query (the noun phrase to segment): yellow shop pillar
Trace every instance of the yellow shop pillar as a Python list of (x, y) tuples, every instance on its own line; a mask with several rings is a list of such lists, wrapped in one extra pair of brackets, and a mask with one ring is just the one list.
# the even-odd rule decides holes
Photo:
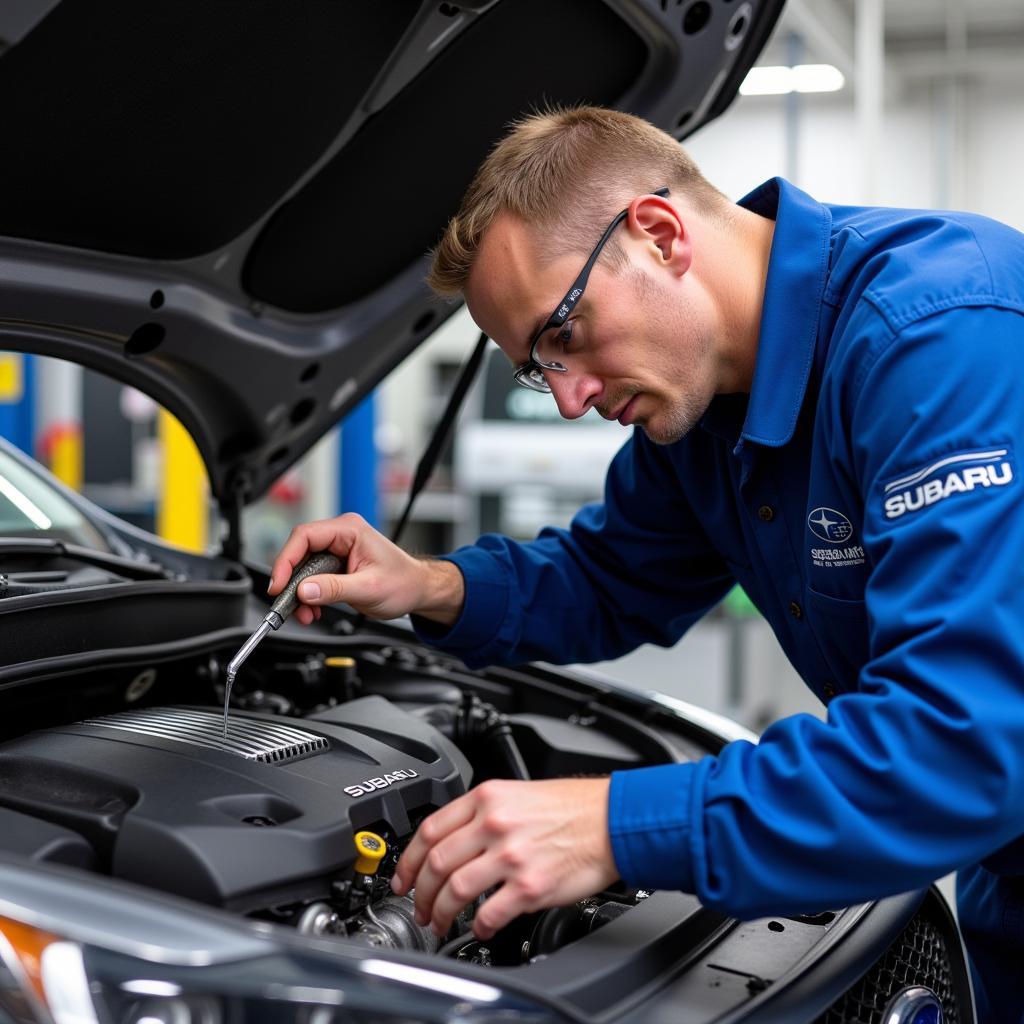
[(203, 552), (206, 548), (208, 524), (208, 482), (202, 460), (193, 440), (178, 420), (162, 408), (159, 415), (159, 432), (162, 454), (162, 466), (157, 514), (157, 531), (162, 538), (180, 547), (196, 552)]

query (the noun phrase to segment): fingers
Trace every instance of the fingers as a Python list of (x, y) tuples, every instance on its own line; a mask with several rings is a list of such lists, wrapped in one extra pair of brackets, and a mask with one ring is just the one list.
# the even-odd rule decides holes
[(444, 935), (461, 909), (487, 889), (502, 886), (477, 912), (473, 930), (479, 938), (488, 938), (519, 914), (567, 903), (600, 890), (618, 876), (607, 828), (608, 778), (528, 781), (488, 780), (425, 820), (399, 861), (392, 886), (400, 895), (415, 887), (416, 920), (423, 925), (429, 920), (435, 933)]
[(444, 935), (459, 912), (482, 892), (506, 879), (518, 862), (516, 856), (495, 847), (495, 840), (506, 833), (505, 817), (495, 805), (500, 796), (507, 797), (507, 792), (500, 783), (490, 781), (424, 820), (396, 867), (393, 889), (400, 894), (415, 886), (415, 914), (417, 922), (423, 926), (429, 922), (435, 934)]
[(478, 910), (474, 918), (473, 929), (474, 935), (481, 940), (491, 939), (498, 931), (520, 915), (538, 908), (520, 887), (512, 883), (506, 883), (493, 895), (488, 898)]
[(300, 584), (298, 591), (298, 595), (301, 601), (308, 605), (317, 605), (334, 604), (346, 599), (344, 592), (345, 577), (340, 574), (322, 574), (309, 577)]
[(412, 603), (405, 594), (407, 581), (406, 575), (385, 567), (364, 564), (342, 574), (328, 574), (312, 576), (299, 585), (298, 595), (301, 601), (314, 608), (324, 605), (335, 604), (343, 601), (357, 610), (373, 618), (393, 618), (410, 610)]
[(307, 626), (311, 625), (315, 618), (314, 609), (304, 605), (300, 604), (292, 615), (293, 619), (302, 625)]
[[(438, 934), (444, 933), (459, 910), (479, 894), (483, 890), (468, 891), (459, 899), (463, 884), (471, 878), (464, 875), (456, 887), (457, 893), (452, 891), (453, 873), (463, 874), (463, 866), (477, 858), (486, 845), (479, 829), (471, 822), (450, 834), (430, 850), (416, 879), (415, 890), (416, 919), (422, 926), (432, 921)], [(439, 907), (436, 899), (443, 886), (449, 890), (446, 902)], [(451, 907), (451, 913), (446, 913), (447, 907)]]
[[(451, 874), (434, 899), (429, 918), (432, 930), (440, 937), (447, 933), (458, 914), (482, 893), (502, 882), (504, 870), (498, 858), (479, 854)], [(419, 896), (419, 885), (415, 891)]]
[(424, 820), (396, 865), (392, 887), (396, 894), (403, 895), (415, 884), (426, 856), (434, 845), (452, 832), (470, 822), (474, 815), (475, 802), (472, 793), (455, 800)]
[(291, 532), (273, 564), (268, 592), (272, 596), (279, 592), (287, 583), (298, 564), (311, 552), (329, 550), (342, 557), (347, 556), (359, 529), (366, 526), (365, 521), (356, 514), (349, 513), (332, 519), (297, 525)]
[(311, 625), (313, 621), (319, 620), (321, 616), (321, 609), (318, 607), (311, 607), (301, 604), (293, 614), (294, 620), (305, 626)]

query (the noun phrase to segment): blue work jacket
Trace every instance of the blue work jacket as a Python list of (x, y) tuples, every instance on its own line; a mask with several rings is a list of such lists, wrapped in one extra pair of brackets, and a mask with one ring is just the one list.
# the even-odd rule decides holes
[[(819, 911), (921, 887), (951, 871), (991, 859), (961, 875), (961, 920), (970, 943), (975, 930), (984, 937), (980, 985), (994, 991), (1009, 956), (1015, 977), (1024, 959), (1024, 857), (1024, 776), (1024, 495), (1016, 458), (1024, 446), (1024, 236), (991, 220), (969, 214), (822, 205), (780, 178), (747, 195), (740, 205), (776, 220), (751, 394), (715, 397), (699, 425), (675, 445), (656, 446), (637, 429), (609, 466), (604, 501), (581, 509), (568, 530), (548, 529), (528, 544), (490, 535), (450, 556), (466, 578), (466, 608), (450, 632), (427, 637), (473, 666), (540, 659), (564, 663), (611, 659), (647, 642), (670, 645), (738, 581), (770, 624), (803, 681), (828, 705), (826, 721), (798, 714), (769, 726), (758, 745), (738, 741), (697, 762), (614, 773), (610, 788), (609, 825), (614, 856), (623, 878), (639, 886), (694, 891), (706, 905), (740, 917)], [(1014, 1015), (981, 1018), (1019, 1021), (1024, 991), (1013, 978)]]

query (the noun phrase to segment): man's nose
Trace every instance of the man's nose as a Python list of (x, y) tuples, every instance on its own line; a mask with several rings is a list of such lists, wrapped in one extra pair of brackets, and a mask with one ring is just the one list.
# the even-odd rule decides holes
[(602, 386), (600, 380), (593, 375), (577, 373), (570, 370), (566, 372), (548, 372), (547, 379), (560, 414), (565, 419), (575, 419), (581, 417), (593, 406), (601, 392)]

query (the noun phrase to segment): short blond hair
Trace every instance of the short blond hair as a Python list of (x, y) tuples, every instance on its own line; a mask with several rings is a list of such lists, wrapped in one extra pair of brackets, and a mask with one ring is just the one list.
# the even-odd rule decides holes
[[(461, 295), (476, 259), (482, 237), (498, 215), (507, 212), (533, 228), (542, 230), (547, 240), (544, 253), (551, 258), (572, 251), (585, 252), (595, 244), (610, 219), (634, 197), (668, 185), (674, 198), (686, 199), (697, 211), (720, 216), (731, 206), (728, 199), (705, 179), (694, 162), (675, 139), (641, 118), (605, 108), (585, 107), (547, 109), (514, 122), (510, 132), (495, 146), (477, 172), (435, 250), (427, 282), (441, 296)], [(613, 238), (605, 248), (609, 265), (621, 265), (623, 251)]]

